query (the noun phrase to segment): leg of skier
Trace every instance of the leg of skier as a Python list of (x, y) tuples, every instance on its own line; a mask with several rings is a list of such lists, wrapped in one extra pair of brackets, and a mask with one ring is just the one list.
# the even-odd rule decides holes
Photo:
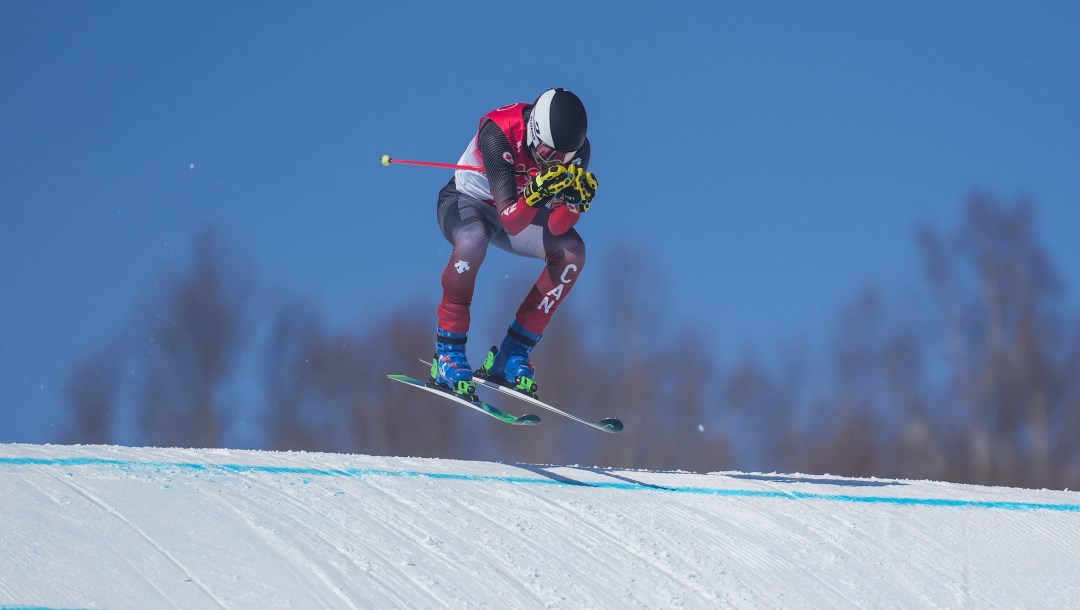
[(504, 379), (521, 392), (535, 396), (537, 387), (534, 380), (535, 368), (530, 359), (531, 350), (538, 342), (559, 305), (564, 301), (578, 278), (585, 264), (585, 246), (579, 234), (573, 229), (562, 235), (553, 235), (546, 227), (546, 214), (539, 214), (534, 223), (517, 235), (510, 236), (500, 231), (494, 235), (494, 243), (499, 247), (521, 255), (545, 260), (546, 266), (522, 303), (500, 347), (489, 355), (482, 368), (485, 375)]
[(488, 245), (498, 226), (494, 207), (457, 192), (449, 185), (440, 192), (437, 212), (440, 229), (453, 247), (448, 263), (442, 274), (443, 295), (437, 312), (438, 322), (436, 338), (436, 351), (432, 367), (432, 379), (437, 383), (451, 388), (458, 394), (475, 396), (475, 384), (465, 353), (467, 336), (471, 321), (470, 310), (477, 274), (485, 258)]

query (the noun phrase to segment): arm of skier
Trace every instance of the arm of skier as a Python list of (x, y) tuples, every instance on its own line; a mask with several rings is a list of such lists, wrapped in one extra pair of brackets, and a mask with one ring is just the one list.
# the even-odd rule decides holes
[(501, 223), (508, 234), (515, 235), (529, 225), (536, 216), (538, 209), (527, 205), (522, 197), (518, 196), (513, 163), (506, 159), (512, 159), (511, 146), (505, 135), (494, 122), (489, 121), (481, 129), (478, 142), (491, 192)]

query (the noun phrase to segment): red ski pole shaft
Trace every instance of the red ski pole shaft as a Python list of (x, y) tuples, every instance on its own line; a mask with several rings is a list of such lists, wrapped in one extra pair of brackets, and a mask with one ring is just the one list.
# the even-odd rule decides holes
[(388, 166), (392, 163), (413, 165), (453, 169), (460, 169), (478, 171), (484, 171), (484, 168), (480, 166), (462, 165), (423, 161), (396, 159), (392, 158), (388, 155), (383, 155), (381, 161), (384, 166)]

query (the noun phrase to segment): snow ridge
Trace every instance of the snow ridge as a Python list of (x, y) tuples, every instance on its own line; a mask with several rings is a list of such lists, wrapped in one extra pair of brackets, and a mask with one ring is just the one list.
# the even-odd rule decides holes
[(1075, 569), (1075, 549), (1080, 548), (1080, 493), (983, 487), (932, 482), (770, 474), (660, 472), (329, 454), (72, 446), (0, 445), (0, 609), (120, 608), (609, 607), (1036, 606), (1067, 607), (1080, 598), (1080, 576)]

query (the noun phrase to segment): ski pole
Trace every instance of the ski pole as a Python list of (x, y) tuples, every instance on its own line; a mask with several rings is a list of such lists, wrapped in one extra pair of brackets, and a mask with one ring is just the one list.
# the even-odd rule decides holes
[(388, 155), (384, 154), (381, 159), (382, 166), (388, 166), (392, 163), (416, 165), (422, 166), (455, 169), (460, 169), (478, 171), (484, 172), (484, 168), (480, 166), (462, 165), (433, 162), (409, 160), (398, 159), (394, 159)]

